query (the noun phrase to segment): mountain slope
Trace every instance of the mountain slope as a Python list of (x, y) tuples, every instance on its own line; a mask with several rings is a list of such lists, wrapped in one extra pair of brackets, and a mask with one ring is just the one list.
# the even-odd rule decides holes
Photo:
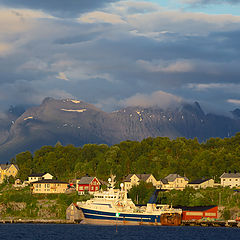
[(0, 162), (6, 162), (17, 153), (28, 150), (32, 151), (39, 148), (44, 145), (54, 145), (59, 140), (63, 145), (72, 144), (79, 146), (89, 143), (104, 143), (110, 145), (118, 143), (125, 140), (135, 140), (139, 141), (147, 137), (151, 137), (164, 136), (172, 138), (181, 137), (192, 138), (196, 137), (201, 141), (211, 137), (228, 137), (233, 135), (240, 130), (240, 120), (212, 114), (205, 114), (198, 103), (190, 104), (184, 104), (174, 109), (170, 109), (164, 110), (157, 107), (151, 107), (147, 108), (139, 107), (130, 107), (111, 113), (106, 113), (92, 105), (84, 102), (68, 99), (60, 100), (56, 100), (52, 98), (46, 98), (40, 106), (27, 109), (23, 114), (10, 124), (7, 120), (3, 121), (0, 120)]

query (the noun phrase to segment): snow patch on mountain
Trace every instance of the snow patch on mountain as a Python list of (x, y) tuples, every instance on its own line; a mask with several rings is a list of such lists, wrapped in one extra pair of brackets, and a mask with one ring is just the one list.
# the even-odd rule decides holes
[(30, 117), (25, 117), (24, 120), (25, 121), (29, 119), (33, 119), (33, 116), (28, 116)]
[(62, 111), (71, 112), (77, 112), (81, 113), (86, 111), (88, 109), (75, 109), (77, 110), (73, 109), (61, 109)]

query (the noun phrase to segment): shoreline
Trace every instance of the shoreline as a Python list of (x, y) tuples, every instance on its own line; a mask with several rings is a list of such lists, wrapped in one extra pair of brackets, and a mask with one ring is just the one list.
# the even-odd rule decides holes
[[(78, 221), (59, 219), (0, 219), (0, 224), (75, 224), (90, 225), (94, 225), (96, 224), (90, 224), (83, 221)], [(240, 228), (240, 222), (236, 223), (237, 222), (219, 221), (202, 222), (194, 221), (183, 221), (181, 225), (179, 226), (192, 227), (225, 227), (232, 228), (232, 227), (236, 228)], [(156, 224), (138, 224), (137, 225), (153, 226)], [(123, 225), (127, 226), (129, 224), (121, 224), (119, 225), (125, 226)], [(101, 224), (97, 224), (97, 225), (101, 225)], [(102, 224), (104, 226), (106, 224)]]
[(79, 224), (80, 222), (81, 221), (76, 221), (60, 219), (0, 219), (0, 224), (16, 224), (21, 223), (26, 224), (30, 223), (28, 224)]

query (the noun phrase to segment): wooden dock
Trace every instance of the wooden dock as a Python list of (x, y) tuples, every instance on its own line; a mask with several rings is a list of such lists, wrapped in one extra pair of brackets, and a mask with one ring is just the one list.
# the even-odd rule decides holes
[(182, 221), (181, 227), (182, 226), (193, 226), (210, 227), (236, 227), (240, 228), (240, 222), (230, 221)]

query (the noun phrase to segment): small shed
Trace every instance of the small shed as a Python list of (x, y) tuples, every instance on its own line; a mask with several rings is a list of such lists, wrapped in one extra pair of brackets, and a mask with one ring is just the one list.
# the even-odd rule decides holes
[(182, 220), (188, 221), (195, 220), (199, 220), (203, 218), (215, 219), (218, 218), (218, 206), (198, 206), (194, 207), (178, 207), (182, 209)]
[(66, 219), (68, 220), (75, 221), (79, 221), (83, 219), (83, 214), (81, 210), (77, 205), (76, 203), (72, 203), (66, 210)]

